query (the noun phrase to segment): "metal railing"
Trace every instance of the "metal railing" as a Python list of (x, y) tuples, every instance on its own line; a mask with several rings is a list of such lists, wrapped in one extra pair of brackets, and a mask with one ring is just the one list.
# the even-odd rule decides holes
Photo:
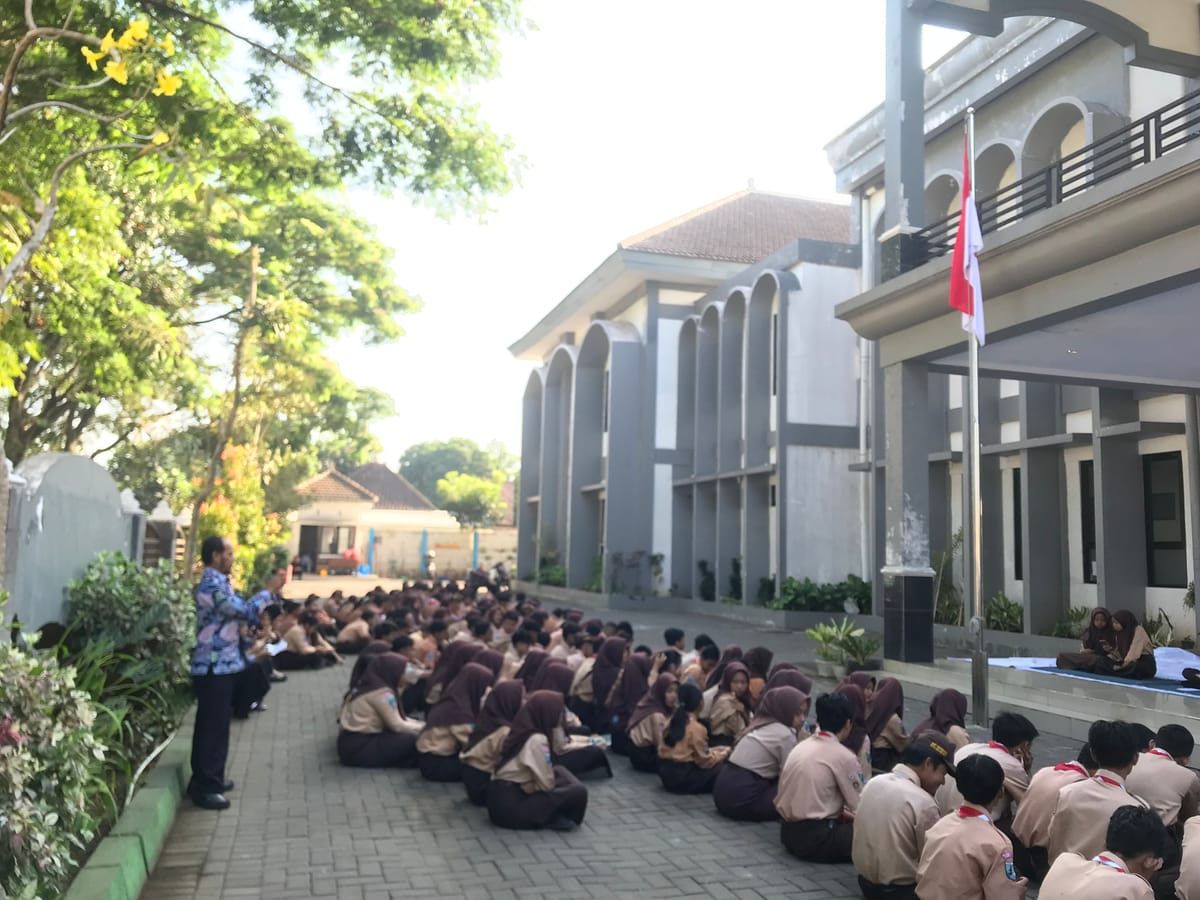
[[(1079, 194), (1113, 177), (1148, 163), (1200, 137), (1200, 91), (1195, 91), (1061, 159), (1054, 164), (977, 201), (981, 230), (985, 234), (996, 231)], [(916, 232), (914, 250), (904, 272), (952, 252), (961, 218), (959, 211)]]

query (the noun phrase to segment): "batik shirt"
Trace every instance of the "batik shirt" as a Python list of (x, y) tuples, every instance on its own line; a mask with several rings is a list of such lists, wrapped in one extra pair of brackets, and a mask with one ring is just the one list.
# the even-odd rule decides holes
[(254, 604), (246, 602), (235, 593), (227, 576), (210, 567), (206, 567), (194, 593), (198, 634), (192, 661), (191, 675), (214, 675), (236, 674), (244, 669), (245, 662), (240, 643), (240, 627), (243, 622), (258, 625), (258, 615)]

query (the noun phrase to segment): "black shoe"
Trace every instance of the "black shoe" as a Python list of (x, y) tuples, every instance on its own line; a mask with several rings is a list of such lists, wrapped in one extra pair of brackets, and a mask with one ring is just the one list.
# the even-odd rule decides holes
[(235, 787), (235, 783), (233, 780), (229, 780), (224, 783), (223, 788), (223, 793), (227, 793), (232, 791)]
[(223, 794), (217, 793), (209, 794), (196, 794), (191, 797), (192, 801), (198, 807), (209, 810), (221, 810), (228, 809), (231, 805), (229, 800)]
[(559, 832), (569, 832), (575, 830), (578, 826), (574, 820), (564, 816), (557, 816), (547, 826), (548, 829)]

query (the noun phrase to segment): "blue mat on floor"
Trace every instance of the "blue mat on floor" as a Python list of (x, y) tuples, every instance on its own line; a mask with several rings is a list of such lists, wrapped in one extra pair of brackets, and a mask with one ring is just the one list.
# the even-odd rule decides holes
[(1141, 680), (1133, 680), (1112, 675), (1084, 672), (1051, 667), (1035, 667), (1032, 671), (1045, 672), (1062, 676), (1106, 683), (1142, 690), (1169, 693), (1187, 697), (1200, 698), (1200, 689), (1183, 687), (1180, 682), (1156, 678)]

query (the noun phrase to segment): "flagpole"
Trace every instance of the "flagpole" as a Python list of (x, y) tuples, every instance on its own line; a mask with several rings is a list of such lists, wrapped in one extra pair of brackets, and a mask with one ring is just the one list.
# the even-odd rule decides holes
[[(972, 659), (972, 704), (976, 725), (987, 725), (989, 720), (988, 661), (984, 639), (985, 610), (982, 586), (982, 540), (981, 453), (979, 421), (979, 339), (976, 327), (971, 327), (968, 339), (968, 363), (969, 428), (966, 436), (969, 455), (970, 541), (970, 591), (972, 615), (972, 628), (976, 639)], [(966, 128), (970, 181), (973, 189), (975, 182), (975, 152), (974, 107), (967, 109)], [(974, 297), (972, 307), (979, 316), (982, 297)], [(961, 222), (966, 220), (965, 209)]]

